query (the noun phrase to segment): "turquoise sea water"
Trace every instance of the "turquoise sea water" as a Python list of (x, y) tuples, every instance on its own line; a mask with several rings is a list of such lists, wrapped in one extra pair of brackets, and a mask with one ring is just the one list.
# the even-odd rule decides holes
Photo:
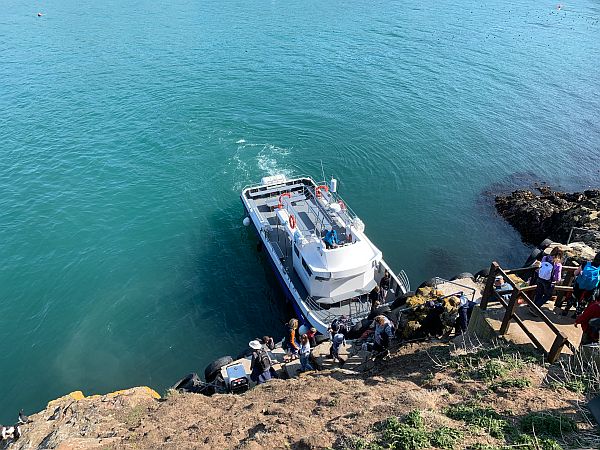
[(53, 398), (79, 388), (90, 395), (141, 384), (162, 390), (190, 371), (200, 371), (217, 356), (238, 353), (250, 338), (267, 333), (278, 335), (288, 312), (252, 233), (242, 227), (243, 210), (238, 197), (241, 187), (271, 173), (320, 176), (322, 166), (339, 179), (340, 192), (366, 223), (367, 232), (394, 269), (404, 268), (415, 286), (429, 276), (479, 270), (495, 258), (506, 264), (519, 264), (529, 252), (516, 233), (494, 214), (489, 193), (541, 180), (572, 189), (598, 184), (600, 160), (600, 3), (590, 0), (567, 3), (559, 10), (556, 1), (357, 1), (148, 1), (4, 0), (0, 6), (0, 380), (0, 422), (13, 421), (20, 407), (31, 413)]

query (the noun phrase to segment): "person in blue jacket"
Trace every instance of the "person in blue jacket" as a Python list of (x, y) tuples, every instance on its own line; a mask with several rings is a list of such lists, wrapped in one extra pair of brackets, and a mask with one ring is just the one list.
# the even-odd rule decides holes
[(336, 248), (339, 244), (338, 238), (336, 230), (332, 229), (327, 231), (324, 240), (327, 249), (329, 249)]

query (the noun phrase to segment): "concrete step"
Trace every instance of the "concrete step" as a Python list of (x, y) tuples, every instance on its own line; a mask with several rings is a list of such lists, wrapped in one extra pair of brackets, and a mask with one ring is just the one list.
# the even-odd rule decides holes
[[(346, 361), (341, 367), (338, 361), (334, 361), (329, 355), (331, 346), (331, 342), (327, 341), (314, 348), (312, 352), (316, 360), (320, 370), (335, 369), (342, 369), (346, 372), (359, 372), (361, 367), (367, 360), (371, 353), (361, 350), (362, 342), (352, 341), (346, 341), (347, 345), (341, 348), (339, 353), (340, 357)], [(284, 364), (283, 367), (289, 378), (297, 377), (301, 368), (299, 358)]]

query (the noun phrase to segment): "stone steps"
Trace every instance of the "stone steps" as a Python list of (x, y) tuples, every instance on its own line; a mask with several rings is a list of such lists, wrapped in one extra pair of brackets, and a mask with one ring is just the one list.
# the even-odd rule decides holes
[[(341, 367), (338, 361), (335, 361), (329, 357), (331, 342), (327, 341), (318, 345), (312, 351), (320, 370), (338, 370), (342, 369), (345, 373), (357, 373), (361, 371), (361, 367), (367, 360), (370, 353), (360, 349), (361, 343), (357, 341), (346, 341), (346, 346), (341, 349), (339, 353), (341, 358), (345, 359), (345, 363)], [(299, 359), (283, 364), (282, 368), (290, 378), (297, 377), (300, 373), (300, 364)]]

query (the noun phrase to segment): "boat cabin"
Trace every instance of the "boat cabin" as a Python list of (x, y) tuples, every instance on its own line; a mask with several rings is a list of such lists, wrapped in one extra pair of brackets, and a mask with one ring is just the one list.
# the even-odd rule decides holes
[(376, 276), (383, 255), (364, 234), (364, 224), (347, 206), (337, 193), (334, 185), (318, 185), (308, 177), (291, 180), (282, 179), (280, 183), (273, 185), (272, 180), (263, 181), (263, 185), (247, 189), (243, 193), (251, 210), (249, 214), (255, 213), (260, 224), (259, 231), (267, 236), (292, 279), (301, 282), (300, 291), (311, 297), (322, 307), (337, 305), (344, 301), (370, 292), (377, 283)]

